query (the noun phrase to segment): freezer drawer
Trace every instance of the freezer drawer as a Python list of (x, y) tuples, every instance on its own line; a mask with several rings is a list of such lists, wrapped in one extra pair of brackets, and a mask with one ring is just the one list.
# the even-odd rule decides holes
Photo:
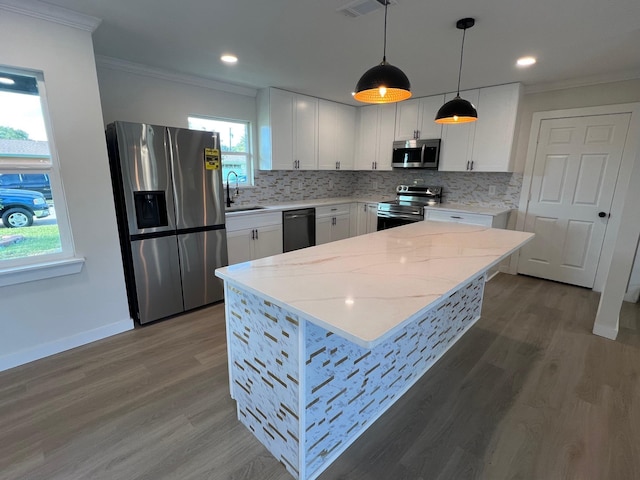
[(184, 310), (181, 290), (180, 267), (178, 260), (178, 248), (175, 235), (156, 238), (149, 238), (131, 242), (131, 247), (139, 322), (142, 324), (180, 313)]
[(223, 299), (223, 283), (219, 278), (215, 277), (214, 272), (216, 268), (228, 265), (227, 254), (226, 229), (218, 229), (194, 233), (182, 234), (178, 236), (184, 305), (185, 311), (212, 303)]

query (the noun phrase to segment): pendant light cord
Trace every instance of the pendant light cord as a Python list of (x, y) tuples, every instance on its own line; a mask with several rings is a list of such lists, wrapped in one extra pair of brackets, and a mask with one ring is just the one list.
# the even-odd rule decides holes
[(387, 33), (387, 12), (389, 0), (385, 0), (385, 6), (384, 27), (384, 33), (383, 54), (383, 59), (382, 63), (385, 64), (386, 62), (386, 53)]
[(459, 73), (457, 91), (457, 95), (459, 98), (460, 89), (461, 73), (462, 69), (463, 57), (464, 46), (465, 40), (466, 30), (466, 26), (463, 30), (463, 36), (461, 50), (460, 60)]

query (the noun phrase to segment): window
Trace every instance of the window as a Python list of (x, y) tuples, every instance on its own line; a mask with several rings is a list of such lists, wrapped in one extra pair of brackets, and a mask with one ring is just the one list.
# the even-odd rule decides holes
[(36, 265), (72, 257), (73, 250), (57, 163), (48, 123), (42, 74), (0, 68), (0, 273), (12, 272), (19, 267)]
[(219, 133), (221, 143), (223, 179), (226, 179), (229, 172), (234, 171), (238, 176), (238, 182), (242, 185), (251, 185), (253, 180), (252, 176), (253, 170), (252, 168), (250, 139), (248, 122), (237, 121), (205, 117), (190, 116), (188, 119), (189, 128), (195, 130), (214, 131)]

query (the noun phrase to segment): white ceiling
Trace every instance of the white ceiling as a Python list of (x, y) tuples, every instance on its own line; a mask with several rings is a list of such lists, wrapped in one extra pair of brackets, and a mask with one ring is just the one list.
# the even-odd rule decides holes
[[(350, 18), (335, 11), (352, 0), (47, 0), (46, 2), (100, 18), (102, 22), (93, 35), (96, 54), (175, 72), (256, 88), (272, 86), (356, 105), (350, 94), (362, 73), (382, 60), (383, 8), (359, 18)], [(404, 71), (410, 79), (414, 96), (423, 96), (455, 90), (462, 34), (454, 25), (460, 17), (476, 17), (476, 26), (467, 31), (461, 89), (519, 81), (528, 86), (572, 85), (640, 77), (640, 0), (451, 0), (447, 1), (397, 0), (397, 5), (389, 6), (387, 60)], [(525, 70), (515, 67), (515, 60), (522, 55), (535, 55), (539, 63)], [(219, 56), (230, 51), (239, 57), (238, 65), (230, 66), (220, 63)]]

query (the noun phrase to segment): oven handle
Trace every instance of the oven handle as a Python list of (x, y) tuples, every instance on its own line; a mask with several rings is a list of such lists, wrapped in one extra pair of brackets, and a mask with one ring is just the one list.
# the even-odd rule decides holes
[(383, 218), (398, 219), (414, 221), (422, 221), (424, 217), (423, 216), (413, 215), (393, 214), (389, 214), (385, 212), (378, 212), (378, 218)]

